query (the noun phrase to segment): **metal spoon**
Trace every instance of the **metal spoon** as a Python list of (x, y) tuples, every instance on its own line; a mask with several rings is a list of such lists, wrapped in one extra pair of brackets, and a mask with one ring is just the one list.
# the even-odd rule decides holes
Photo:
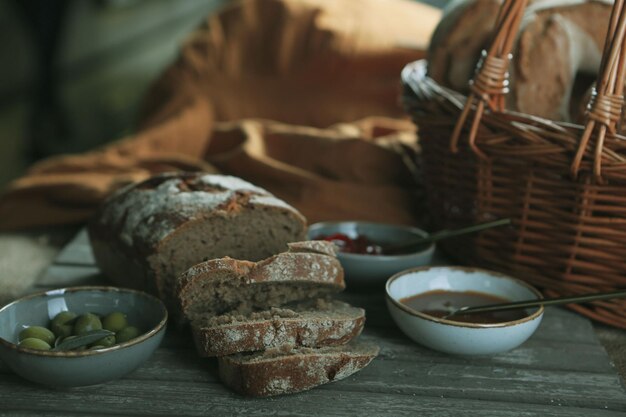
[(461, 314), (471, 314), (485, 312), (503, 311), (517, 309), (540, 306), (569, 304), (608, 299), (615, 298), (622, 298), (626, 297), (626, 289), (619, 291), (595, 293), (591, 294), (542, 299), (529, 300), (472, 307), (462, 307), (457, 309), (451, 313), (442, 317), (444, 319)]
[(487, 229), (510, 224), (511, 220), (508, 218), (504, 218), (463, 228), (452, 230), (442, 230), (428, 235), (428, 236), (406, 243), (399, 245), (385, 246), (384, 251), (385, 254), (392, 254), (398, 252), (404, 252), (411, 248), (436, 242), (445, 239), (465, 234), (474, 233)]

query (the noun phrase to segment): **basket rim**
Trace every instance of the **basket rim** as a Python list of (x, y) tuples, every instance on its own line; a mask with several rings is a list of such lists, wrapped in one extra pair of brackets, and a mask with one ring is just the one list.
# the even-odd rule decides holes
[[(432, 93), (438, 94), (447, 101), (454, 105), (458, 105), (460, 111), (468, 96), (451, 88), (440, 85), (437, 81), (428, 76), (428, 59), (421, 59), (409, 63), (404, 66), (401, 72), (401, 79), (404, 85), (408, 87), (417, 96), (424, 93), (423, 91), (424, 87), (430, 88)], [(492, 115), (495, 114), (510, 115), (520, 120), (527, 119), (529, 124), (536, 123), (557, 128), (566, 129), (583, 130), (584, 126), (580, 124), (566, 121), (557, 121), (542, 117), (508, 109), (501, 112), (491, 111)], [(617, 134), (612, 136), (617, 139), (626, 141), (626, 135), (622, 134)], [(417, 82), (423, 82), (424, 86), (417, 86)]]
[[(549, 163), (567, 166), (568, 171), (580, 137), (585, 129), (583, 125), (571, 122), (557, 121), (516, 111), (506, 109), (502, 111), (485, 111), (480, 123), (482, 131), (478, 136), (477, 143), (490, 158), (509, 155), (524, 156), (538, 161), (542, 156), (552, 154), (556, 161)], [(439, 122), (447, 115), (446, 122), (454, 123), (463, 109), (467, 96), (457, 91), (441, 85), (427, 75), (428, 62), (425, 58), (406, 64), (401, 73), (401, 81), (404, 86), (402, 96), (403, 105), (418, 126), (423, 123), (427, 123), (441, 115)], [(609, 178), (617, 176), (626, 182), (626, 135), (615, 133), (607, 136), (602, 152), (603, 170)], [(587, 152), (580, 169), (580, 176), (585, 178), (593, 172), (593, 152)], [(495, 136), (500, 136), (497, 145), (486, 143)], [(514, 145), (510, 145), (504, 138), (514, 139)], [(438, 106), (434, 111), (432, 107), (426, 108), (428, 104)]]

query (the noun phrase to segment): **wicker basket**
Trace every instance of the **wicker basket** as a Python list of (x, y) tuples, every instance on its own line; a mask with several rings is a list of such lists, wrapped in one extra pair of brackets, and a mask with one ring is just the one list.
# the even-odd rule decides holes
[[(609, 28), (604, 56), (594, 96), (589, 106), (585, 126), (560, 123), (502, 109), (506, 92), (506, 75), (510, 51), (528, 0), (505, 0), (497, 22), (492, 46), (484, 54), (471, 85), (471, 95), (467, 97), (440, 86), (427, 76), (427, 64), (423, 61), (412, 63), (402, 71), (404, 105), (418, 126), (423, 154), (423, 167), (433, 225), (440, 228), (453, 228), (505, 217), (512, 218), (512, 227), (492, 229), (473, 236), (443, 242), (445, 250), (465, 262), (509, 273), (542, 288), (547, 296), (553, 296), (616, 290), (626, 287), (626, 138), (615, 133), (623, 105), (624, 61), (624, 32), (626, 28), (626, 10), (623, 0), (616, 0)], [(626, 329), (626, 300), (614, 300), (585, 305), (572, 305), (571, 308), (599, 321)]]

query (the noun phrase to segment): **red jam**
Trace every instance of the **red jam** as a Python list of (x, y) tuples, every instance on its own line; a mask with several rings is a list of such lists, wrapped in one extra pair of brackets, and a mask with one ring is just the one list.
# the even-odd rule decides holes
[(341, 233), (336, 233), (329, 235), (321, 235), (315, 238), (318, 240), (323, 240), (330, 241), (336, 244), (341, 252), (350, 253), (372, 255), (384, 255), (382, 246), (372, 242), (364, 235), (357, 235), (357, 237), (353, 239), (346, 235)]

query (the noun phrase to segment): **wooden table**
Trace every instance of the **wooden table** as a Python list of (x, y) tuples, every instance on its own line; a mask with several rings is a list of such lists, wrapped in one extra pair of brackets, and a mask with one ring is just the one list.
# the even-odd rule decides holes
[[(4, 364), (0, 363), (0, 416), (132, 415), (264, 415), (331, 416), (335, 415), (382, 416), (572, 416), (614, 416), (626, 414), (626, 392), (605, 351), (598, 341), (588, 320), (566, 310), (551, 308), (547, 310), (541, 327), (524, 345), (510, 352), (491, 357), (464, 358), (440, 354), (413, 343), (396, 328), (389, 315), (381, 293), (346, 293), (341, 298), (367, 309), (367, 323), (363, 338), (380, 344), (381, 354), (367, 368), (349, 378), (298, 394), (264, 399), (250, 399), (233, 394), (218, 381), (215, 360), (199, 358), (195, 353), (190, 335), (170, 328), (162, 345), (148, 362), (125, 378), (97, 386), (69, 389), (50, 389), (30, 383), (13, 374)], [(39, 290), (74, 285), (105, 283), (95, 266), (84, 234), (80, 234), (63, 251), (39, 282)]]

